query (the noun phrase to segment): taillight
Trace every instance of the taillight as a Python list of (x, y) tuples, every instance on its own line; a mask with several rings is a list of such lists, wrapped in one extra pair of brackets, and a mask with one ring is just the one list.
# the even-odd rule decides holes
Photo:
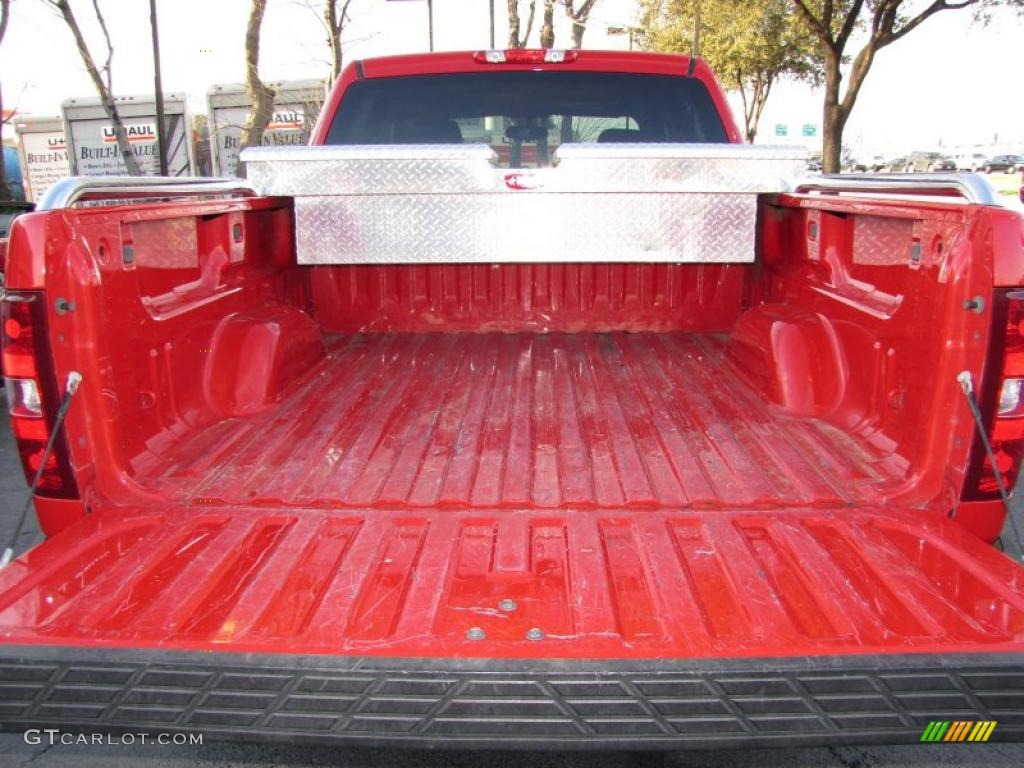
[[(27, 482), (31, 483), (41, 463), (60, 401), (47, 341), (44, 299), (41, 292), (11, 290), (0, 304), (0, 323), (2, 327), (2, 364), (12, 427)], [(47, 461), (36, 491), (39, 495), (60, 498), (75, 498), (78, 494), (68, 459), (68, 452), (63, 436), (58, 436), (54, 449)]]
[(473, 55), (474, 61), (478, 63), (495, 64), (529, 64), (552, 63), (569, 63), (575, 61), (578, 57), (578, 51), (574, 50), (552, 49), (493, 49), (477, 51)]
[[(1013, 488), (1024, 458), (1024, 291), (1014, 290), (995, 296), (992, 348), (984, 377), (985, 390), (981, 398), (981, 409), (989, 428), (989, 436), (998, 467), (1009, 490)], [(998, 482), (980, 439), (975, 439), (967, 477), (962, 498), (967, 501), (994, 499), (1000, 495)]]

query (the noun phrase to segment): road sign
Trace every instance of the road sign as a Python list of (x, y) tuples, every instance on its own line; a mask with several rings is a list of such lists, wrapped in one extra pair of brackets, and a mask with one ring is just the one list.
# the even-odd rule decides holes
[(816, 136), (817, 132), (816, 124), (804, 124), (802, 130), (803, 136), (810, 137)]
[(788, 136), (788, 126), (785, 124), (776, 124), (775, 129), (775, 136)]

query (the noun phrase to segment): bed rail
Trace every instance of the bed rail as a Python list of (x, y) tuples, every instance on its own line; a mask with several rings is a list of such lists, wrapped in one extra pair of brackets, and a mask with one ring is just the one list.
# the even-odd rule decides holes
[(256, 194), (246, 180), (229, 178), (153, 177), (137, 176), (85, 177), (67, 177), (51, 186), (37, 205), (36, 211), (58, 210), (70, 208), (81, 202), (106, 200), (165, 199), (189, 197), (202, 198), (240, 196), (252, 196)]
[(993, 186), (979, 174), (971, 173), (905, 173), (901, 174), (830, 174), (801, 181), (795, 188), (796, 193), (816, 192), (823, 194), (878, 194), (935, 197), (958, 197), (972, 204), (1000, 206), (999, 196)]

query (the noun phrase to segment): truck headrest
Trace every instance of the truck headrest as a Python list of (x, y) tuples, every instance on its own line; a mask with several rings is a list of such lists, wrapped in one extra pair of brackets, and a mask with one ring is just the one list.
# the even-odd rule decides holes
[(628, 129), (610, 128), (602, 131), (599, 135), (597, 141), (600, 143), (638, 143), (644, 140), (642, 132), (634, 129)]
[(418, 144), (460, 144), (464, 142), (460, 127), (454, 120), (444, 119), (421, 119), (404, 122), (396, 126), (395, 140), (399, 143)]

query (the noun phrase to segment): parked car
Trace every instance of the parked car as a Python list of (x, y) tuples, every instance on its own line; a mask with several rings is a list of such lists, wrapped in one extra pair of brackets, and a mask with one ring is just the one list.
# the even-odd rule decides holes
[(976, 152), (958, 154), (955, 158), (957, 169), (965, 171), (974, 172), (982, 170), (985, 166), (989, 159), (987, 155)]
[(861, 173), (870, 171), (870, 160), (862, 157), (856, 157), (851, 155), (843, 165), (844, 171), (857, 173)]
[(809, 154), (806, 164), (806, 169), (810, 172), (815, 173), (819, 173), (822, 171), (823, 163), (822, 153), (817, 152)]
[(887, 164), (886, 158), (880, 154), (875, 154), (857, 162), (856, 169), (865, 172), (878, 172), (885, 168)]
[(916, 151), (911, 153), (907, 158), (904, 171), (909, 172), (928, 172), (951, 171), (957, 169), (957, 165), (954, 160), (937, 152)]
[[(9, 146), (3, 146), (3, 155), (5, 178), (9, 191), (6, 200), (24, 202), (26, 198), (19, 157), (16, 148)], [(0, 202), (4, 202), (5, 200), (0, 198)]]
[[(803, 173), (799, 155), (743, 145), (722, 90), (704, 61), (653, 53), (518, 50), (417, 54), (351, 62), (334, 84), (308, 147), (245, 149), (247, 180), (133, 178), (68, 180), (14, 224), (0, 330), (13, 431), (46, 541), (0, 569), (0, 724), (9, 731), (194, 733), (213, 738), (349, 745), (607, 750), (915, 743), (947, 727), (1001, 740), (1024, 740), (1024, 568), (996, 548), (1024, 451), (1024, 255), (1020, 214), (989, 201), (985, 185), (959, 187), (920, 179), (790, 179)], [(578, 122), (599, 128), (596, 143), (561, 143)]]
[(876, 169), (880, 172), (891, 173), (901, 173), (906, 171), (907, 164), (908, 160), (906, 156), (898, 156), (885, 161)]
[(26, 202), (21, 170), (17, 151), (12, 147), (4, 146), (2, 150), (4, 163), (5, 177), (8, 189), (7, 195), (0, 199), (0, 299), (3, 295), (3, 274), (10, 229), (15, 218), (23, 213), (31, 211), (34, 206)]
[[(33, 204), (22, 201), (0, 201), (0, 277), (3, 272), (10, 230), (16, 217), (33, 210)], [(2, 279), (0, 279), (0, 286), (2, 286)]]
[(1024, 168), (1024, 156), (1013, 154), (1004, 154), (1002, 155), (997, 155), (988, 160), (983, 167), (984, 172), (989, 173), (998, 172), (1014, 174), (1018, 169)]

